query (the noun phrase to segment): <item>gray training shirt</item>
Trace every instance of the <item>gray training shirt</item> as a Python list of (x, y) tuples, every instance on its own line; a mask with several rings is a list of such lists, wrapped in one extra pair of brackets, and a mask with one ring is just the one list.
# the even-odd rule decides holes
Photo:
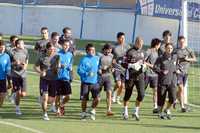
[(126, 44), (121, 45), (116, 43), (113, 49), (113, 51), (114, 59), (115, 59), (117, 63), (113, 66), (116, 70), (123, 71), (123, 67), (121, 65), (122, 61), (123, 63), (123, 58), (128, 50), (129, 48), (130, 50), (130, 46)]
[[(154, 65), (158, 57), (158, 51), (157, 51), (153, 49), (148, 49), (145, 54), (145, 61), (153, 65)], [(152, 69), (148, 67), (147, 72), (146, 71), (147, 76), (154, 77), (158, 75), (152, 70)]]
[(57, 59), (60, 57), (57, 55), (49, 56), (46, 54), (44, 54), (36, 61), (35, 66), (39, 67), (37, 66), (39, 66), (41, 71), (46, 71), (46, 76), (41, 78), (48, 80), (53, 80), (57, 78), (57, 74), (53, 72), (53, 67), (57, 65)]
[(193, 49), (187, 48), (183, 48), (185, 49), (178, 48), (176, 51), (177, 56), (178, 60), (178, 67), (180, 71), (184, 74), (187, 74), (188, 72), (188, 70), (190, 66), (190, 62), (186, 61), (185, 60), (186, 57), (193, 58), (191, 57), (195, 57), (195, 53), (191, 50)]
[(109, 55), (102, 55), (100, 58), (100, 68), (103, 73), (110, 73), (111, 71), (112, 66), (113, 56), (112, 54), (107, 54)]
[[(27, 49), (23, 49), (15, 48), (11, 51), (11, 60), (12, 64), (11, 66), (12, 68), (11, 73), (12, 77), (20, 77), (25, 78), (27, 74), (26, 75), (26, 70), (25, 70), (21, 67), (23, 67), (23, 64), (27, 63), (27, 62), (29, 58), (28, 50)], [(19, 65), (13, 64), (15, 62), (18, 61), (22, 64)]]

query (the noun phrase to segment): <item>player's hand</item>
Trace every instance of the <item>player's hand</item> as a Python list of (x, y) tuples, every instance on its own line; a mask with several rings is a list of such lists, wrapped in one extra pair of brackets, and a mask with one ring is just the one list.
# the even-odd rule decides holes
[(177, 74), (181, 74), (181, 71), (179, 70), (176, 71)]
[(45, 77), (46, 76), (46, 72), (45, 71), (41, 71), (40, 75), (41, 77)]
[(169, 72), (169, 70), (164, 70), (162, 71), (164, 75), (167, 75)]

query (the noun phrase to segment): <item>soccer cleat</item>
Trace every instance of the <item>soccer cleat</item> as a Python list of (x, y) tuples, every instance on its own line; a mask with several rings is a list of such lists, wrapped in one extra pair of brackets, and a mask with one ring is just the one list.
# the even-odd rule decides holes
[(135, 113), (132, 114), (132, 117), (136, 119), (136, 121), (140, 121), (139, 114), (135, 112)]
[(46, 113), (43, 117), (43, 120), (48, 121), (50, 120), (47, 114)]
[(123, 118), (124, 120), (128, 120), (128, 117), (130, 116), (123, 114)]
[(116, 97), (112, 97), (112, 102), (115, 103), (116, 103)]
[(166, 115), (162, 112), (160, 113), (158, 114), (160, 115), (158, 115), (160, 119), (166, 120), (164, 119), (166, 119)]
[(94, 110), (91, 110), (90, 112), (90, 116), (91, 120), (96, 120), (95, 114), (96, 116), (96, 114)]
[(81, 115), (81, 119), (82, 121), (86, 121), (87, 116), (86, 113), (87, 112), (82, 112)]
[(159, 112), (158, 108), (154, 108), (153, 110), (153, 114), (155, 114), (159, 113)]
[(105, 115), (109, 116), (113, 116), (114, 115), (112, 111), (107, 111), (107, 114)]
[(22, 115), (22, 111), (21, 113), (20, 109), (16, 109), (16, 115), (18, 116)]
[(168, 120), (171, 120), (172, 119), (171, 112), (168, 110), (169, 111), (165, 110), (164, 111), (165, 115)]

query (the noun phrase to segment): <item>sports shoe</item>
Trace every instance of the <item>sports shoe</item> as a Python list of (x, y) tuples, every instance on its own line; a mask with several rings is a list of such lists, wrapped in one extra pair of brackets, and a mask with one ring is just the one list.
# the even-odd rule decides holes
[(159, 113), (159, 112), (158, 108), (154, 108), (153, 110), (153, 114), (155, 114)]
[(47, 114), (44, 114), (43, 119), (43, 120), (48, 121), (50, 120)]
[(86, 117), (87, 118), (86, 112), (82, 112), (81, 115), (81, 120), (86, 121)]
[(16, 115), (20, 116), (21, 114), (22, 116), (22, 113), (19, 108), (17, 109), (16, 110)]
[(132, 117), (136, 119), (136, 121), (140, 121), (139, 114), (135, 112), (135, 113), (132, 114)]
[(164, 111), (164, 112), (166, 116), (167, 119), (170, 120), (172, 119), (171, 112), (168, 110), (169, 111), (165, 110)]
[(113, 116), (114, 115), (112, 111), (107, 111), (107, 114), (105, 115), (109, 116)]
[(96, 116), (95, 110), (91, 110), (90, 112), (90, 116), (91, 120), (96, 120), (95, 116)]
[(112, 102), (115, 103), (116, 103), (116, 97), (112, 97)]
[(117, 100), (116, 102), (118, 105), (122, 105), (123, 104), (119, 101), (121, 100)]
[(123, 114), (123, 118), (124, 120), (128, 120), (128, 117), (130, 116)]
[(166, 117), (165, 113), (161, 112), (162, 113), (159, 113), (158, 117), (161, 119), (165, 120), (166, 118)]
[(51, 105), (50, 111), (56, 113), (57, 111), (55, 105)]

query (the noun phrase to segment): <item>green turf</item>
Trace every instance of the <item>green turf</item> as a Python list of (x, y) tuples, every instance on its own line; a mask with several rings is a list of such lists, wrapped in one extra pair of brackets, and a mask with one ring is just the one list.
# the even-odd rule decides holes
[[(160, 120), (157, 116), (152, 114), (152, 99), (150, 96), (146, 96), (143, 104), (141, 110), (141, 120), (142, 121), (138, 122), (131, 118), (127, 121), (122, 120), (121, 114), (122, 110), (122, 106), (115, 104), (113, 106), (113, 110), (115, 114), (113, 117), (106, 117), (105, 114), (106, 110), (105, 93), (102, 93), (102, 99), (97, 109), (97, 120), (95, 121), (88, 120), (84, 122), (80, 120), (80, 110), (81, 112), (79, 97), (80, 84), (77, 82), (73, 82), (72, 87), (73, 94), (71, 100), (66, 106), (66, 116), (59, 118), (54, 115), (56, 114), (50, 113), (49, 115), (51, 120), (47, 122), (42, 120), (42, 115), (40, 107), (37, 101), (39, 94), (38, 83), (39, 85), (39, 78), (37, 74), (32, 74), (28, 73), (28, 96), (21, 101), (21, 107), (23, 115), (17, 118), (14, 111), (14, 105), (7, 101), (4, 104), (3, 108), (0, 108), (0, 123), (4, 122), (8, 122), (17, 124), (26, 127), (41, 131), (47, 133), (83, 133), (81, 132), (90, 133), (130, 133), (134, 132), (145, 133), (160, 133), (158, 132), (167, 133), (171, 132), (176, 133), (200, 133), (200, 108), (196, 108), (192, 107), (192, 111), (188, 113), (180, 113), (179, 105), (176, 110), (173, 110), (173, 120)], [(198, 67), (193, 67), (189, 70), (191, 74), (189, 82), (190, 90), (190, 95), (189, 99), (195, 103), (200, 105), (199, 96), (199, 81), (198, 71)], [(7, 125), (3, 124), (0, 124), (0, 133), (32, 133), (26, 130)], [(36, 59), (33, 51), (30, 51), (30, 63), (28, 67), (28, 71), (33, 71), (33, 64)], [(136, 96), (134, 93), (131, 100), (129, 111), (131, 116), (132, 109), (134, 106), (134, 100)], [(104, 42), (96, 41), (91, 41), (97, 44), (97, 50), (99, 51), (102, 46)], [(79, 41), (78, 47), (82, 48), (89, 41)], [(81, 57), (77, 56), (74, 63), (75, 64), (74, 68), (76, 71), (76, 67)], [(148, 94), (151, 94), (151, 90), (147, 89)], [(33, 39), (27, 37), (32, 43)], [(76, 73), (75, 79), (79, 79)]]

